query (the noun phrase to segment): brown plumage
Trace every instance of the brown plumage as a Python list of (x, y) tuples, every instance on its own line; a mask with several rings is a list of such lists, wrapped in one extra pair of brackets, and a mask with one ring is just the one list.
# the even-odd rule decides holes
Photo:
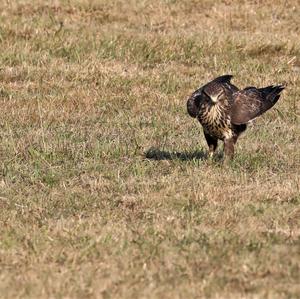
[(246, 130), (248, 122), (259, 116), (271, 108), (278, 101), (281, 91), (285, 88), (282, 86), (270, 86), (263, 88), (250, 87), (240, 90), (230, 82), (232, 75), (225, 75), (217, 78), (196, 90), (187, 101), (187, 110), (190, 116), (198, 119), (203, 127), (205, 137), (209, 147), (211, 156), (217, 148), (218, 140), (222, 140), (224, 143), (225, 156), (232, 158), (234, 154), (234, 146), (240, 134)]

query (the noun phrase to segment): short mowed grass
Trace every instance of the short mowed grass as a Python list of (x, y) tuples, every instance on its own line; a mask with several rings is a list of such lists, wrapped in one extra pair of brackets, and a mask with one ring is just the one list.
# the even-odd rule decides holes
[[(246, 1), (106, 0), (36, 1), (21, 0), (0, 2), (0, 127), (0, 298), (299, 298), (300, 294), (300, 129), (299, 125), (300, 105), (300, 6), (298, 1)], [(235, 160), (224, 166), (221, 145), (214, 160), (207, 160), (207, 149), (200, 125), (186, 114), (186, 99), (197, 87), (221, 74), (234, 74), (234, 83), (242, 88), (251, 85), (260, 87), (272, 84), (286, 84), (286, 89), (276, 107), (257, 119), (238, 142)]]

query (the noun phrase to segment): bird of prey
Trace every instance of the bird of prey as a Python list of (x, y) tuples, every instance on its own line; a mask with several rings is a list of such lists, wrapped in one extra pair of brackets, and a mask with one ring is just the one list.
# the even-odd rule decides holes
[(247, 123), (259, 116), (271, 108), (279, 100), (281, 91), (285, 88), (281, 85), (275, 86), (273, 85), (262, 88), (250, 87), (241, 90), (231, 83), (232, 75), (224, 75), (217, 78), (196, 90), (189, 98), (187, 102), (187, 110), (189, 115), (194, 118), (197, 118), (203, 127), (204, 135), (208, 145), (210, 157), (216, 150), (218, 144), (218, 140), (222, 140), (224, 143), (225, 159), (232, 159), (234, 155), (234, 146), (241, 133), (245, 131), (247, 127)]

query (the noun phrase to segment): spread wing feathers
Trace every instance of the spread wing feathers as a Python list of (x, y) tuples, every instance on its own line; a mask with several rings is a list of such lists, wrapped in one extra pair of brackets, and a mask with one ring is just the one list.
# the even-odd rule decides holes
[(281, 86), (270, 86), (263, 88), (258, 89), (254, 87), (248, 87), (243, 90), (233, 93), (233, 103), (231, 109), (231, 119), (232, 123), (237, 124), (244, 124), (262, 114), (271, 108), (277, 102), (280, 97), (280, 92), (285, 88)]
[(216, 78), (212, 81), (210, 82), (223, 83), (230, 83), (230, 82), (233, 77), (232, 75), (222, 75), (224, 76), (220, 76)]
[(216, 98), (226, 89), (232, 92), (237, 92), (239, 89), (234, 85), (230, 82), (233, 76), (231, 75), (225, 75), (218, 77), (213, 80), (207, 84), (203, 87), (203, 92), (213, 100)]
[(239, 89), (234, 85), (230, 82), (233, 77), (232, 75), (222, 75), (224, 76), (217, 77), (217, 78), (213, 80), (213, 82), (220, 83), (226, 88), (227, 88), (231, 91), (233, 92), (237, 92)]

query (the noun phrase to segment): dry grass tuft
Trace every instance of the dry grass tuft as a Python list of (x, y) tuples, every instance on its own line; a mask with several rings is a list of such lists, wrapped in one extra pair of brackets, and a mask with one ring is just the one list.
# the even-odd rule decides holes
[[(300, 158), (299, 143), (300, 87), (299, 70), (300, 48), (299, 31), (300, 7), (298, 1), (194, 1), (183, 0), (125, 1), (83, 0), (61, 1), (4, 1), (0, 6), (0, 98), (1, 104), (0, 189), (0, 298), (299, 298), (300, 202)], [(186, 97), (201, 84), (214, 77), (226, 73), (235, 75), (234, 81), (238, 86), (283, 83), (287, 85), (279, 104), (250, 127), (238, 144), (236, 159), (226, 168), (221, 162), (221, 150), (215, 161), (207, 160), (207, 149), (199, 125), (187, 116), (185, 105)]]

